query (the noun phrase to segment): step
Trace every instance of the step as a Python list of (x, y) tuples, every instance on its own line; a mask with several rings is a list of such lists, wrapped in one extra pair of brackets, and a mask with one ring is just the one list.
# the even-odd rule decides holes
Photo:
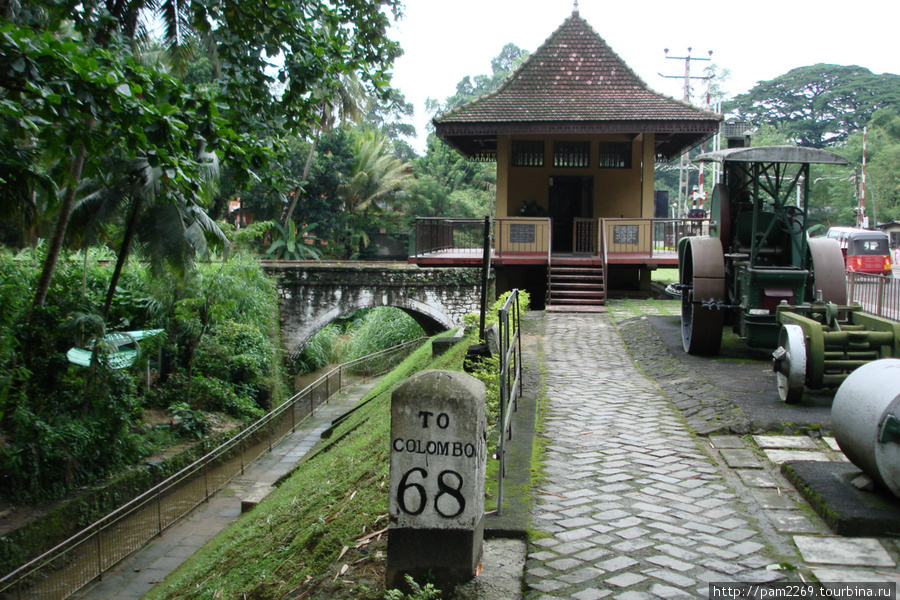
[(570, 275), (567, 273), (550, 273), (550, 279), (561, 279), (574, 280), (576, 281), (580, 279), (603, 279), (603, 273), (592, 273), (588, 274), (580, 273)]
[(554, 287), (549, 290), (551, 295), (584, 295), (603, 296), (604, 292), (603, 288), (558, 288)]
[(559, 280), (552, 277), (548, 282), (554, 287), (581, 287), (585, 286), (598, 287), (603, 287), (604, 283), (603, 279), (592, 279), (584, 280), (586, 279), (570, 280)]
[(588, 294), (582, 293), (583, 294), (575, 293), (568, 293), (566, 294), (551, 294), (550, 297), (551, 302), (556, 301), (583, 300), (604, 300), (604, 296), (592, 293)]
[(551, 267), (548, 271), (552, 274), (581, 275), (603, 275), (603, 269), (597, 269), (593, 268), (589, 269), (554, 268)]
[(553, 306), (565, 306), (569, 305), (590, 306), (604, 306), (606, 301), (602, 300), (576, 299), (572, 299), (564, 302), (551, 302), (550, 305)]
[(551, 295), (566, 295), (589, 296), (604, 296), (603, 289), (593, 288), (551, 288), (550, 291)]

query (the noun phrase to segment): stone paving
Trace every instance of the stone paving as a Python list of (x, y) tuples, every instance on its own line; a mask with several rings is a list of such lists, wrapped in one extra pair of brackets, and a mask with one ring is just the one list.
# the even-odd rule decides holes
[(897, 581), (897, 542), (888, 540), (834, 538), (779, 473), (776, 462), (806, 451), (820, 460), (839, 460), (835, 448), (818, 439), (769, 436), (741, 437), (730, 435), (698, 437), (656, 383), (635, 367), (609, 315), (546, 314), (543, 342), (545, 397), (543, 435), (547, 438), (543, 480), (537, 485), (532, 527), (535, 532), (525, 568), (526, 600), (573, 598), (577, 600), (708, 597), (708, 582), (824, 581)]
[[(683, 404), (661, 373), (647, 378), (640, 368), (652, 362), (652, 356), (631, 355), (619, 335), (640, 336), (643, 329), (618, 327), (607, 314), (544, 313), (540, 315), (545, 403), (542, 426), (547, 443), (543, 457), (544, 477), (535, 487), (531, 540), (524, 573), (525, 600), (591, 599), (708, 598), (708, 582), (818, 581), (835, 585), (844, 582), (900, 582), (897, 540), (835, 537), (781, 474), (777, 466), (786, 460), (845, 460), (832, 438), (761, 435), (696, 435), (729, 432), (712, 421), (729, 419), (731, 414), (712, 403), (714, 417), (695, 418), (696, 406)], [(76, 596), (82, 598), (139, 598), (212, 536), (239, 515), (241, 498), (272, 482), (314, 443), (332, 416), (353, 404), (347, 397), (321, 411), (298, 432), (201, 509)], [(683, 376), (679, 366), (668, 371), (676, 378)]]

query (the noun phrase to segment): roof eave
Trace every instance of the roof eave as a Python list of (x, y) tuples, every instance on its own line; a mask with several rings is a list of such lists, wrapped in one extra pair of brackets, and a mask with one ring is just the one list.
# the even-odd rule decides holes
[(718, 130), (721, 114), (719, 118), (691, 120), (633, 120), (611, 121), (582, 121), (488, 122), (452, 123), (433, 121), (437, 135), (467, 158), (479, 153), (482, 147), (487, 151), (496, 151), (497, 137), (504, 135), (579, 135), (622, 134), (631, 135), (651, 133), (657, 137), (655, 153), (666, 159), (672, 158), (712, 137)]

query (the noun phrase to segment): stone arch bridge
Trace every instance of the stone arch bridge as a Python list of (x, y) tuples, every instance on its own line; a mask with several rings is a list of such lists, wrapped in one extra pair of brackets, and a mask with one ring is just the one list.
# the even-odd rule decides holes
[(480, 311), (481, 269), (469, 267), (424, 268), (401, 262), (365, 262), (333, 263), (298, 261), (262, 261), (263, 269), (276, 279), (279, 292), (283, 342), (289, 355), (294, 356), (322, 328), (336, 319), (359, 309), (380, 306), (392, 306), (403, 310), (418, 322), (429, 335), (461, 325), (465, 314)]

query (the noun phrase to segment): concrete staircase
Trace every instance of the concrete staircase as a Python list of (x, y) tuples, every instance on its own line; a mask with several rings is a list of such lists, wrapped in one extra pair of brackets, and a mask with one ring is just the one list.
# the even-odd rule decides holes
[(601, 264), (582, 263), (577, 261), (567, 261), (563, 259), (554, 259), (549, 263), (548, 275), (547, 310), (572, 312), (579, 311), (587, 312), (605, 310), (605, 282), (603, 268)]

